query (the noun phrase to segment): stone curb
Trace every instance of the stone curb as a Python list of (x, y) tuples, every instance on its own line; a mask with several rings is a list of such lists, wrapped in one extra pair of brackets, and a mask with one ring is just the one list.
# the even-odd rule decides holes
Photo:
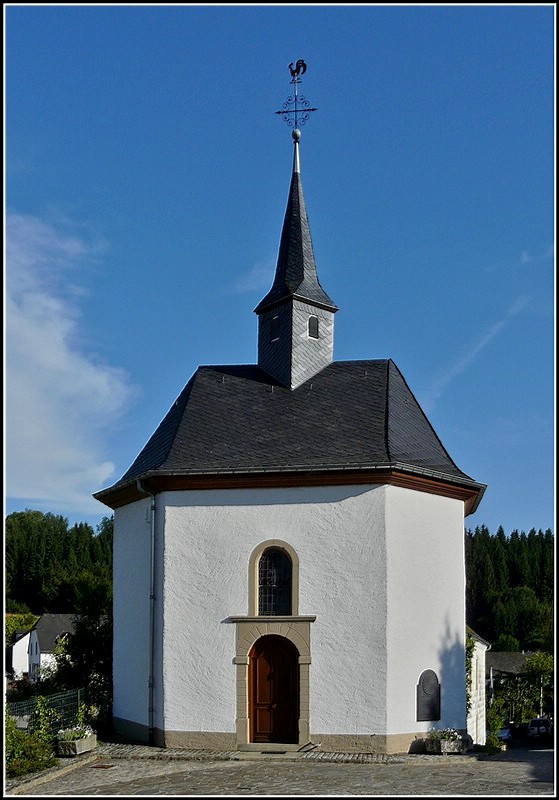
[(58, 764), (48, 769), (38, 773), (34, 773), (13, 779), (7, 779), (5, 785), (5, 793), (11, 795), (26, 794), (27, 789), (40, 785), (58, 777), (65, 775), (79, 767), (97, 760), (100, 758), (99, 753), (88, 753), (70, 759), (71, 763)]

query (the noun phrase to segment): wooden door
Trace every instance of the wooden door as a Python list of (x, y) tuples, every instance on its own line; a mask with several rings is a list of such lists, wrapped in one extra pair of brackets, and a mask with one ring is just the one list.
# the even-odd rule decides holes
[(249, 712), (251, 736), (251, 742), (260, 743), (298, 743), (299, 682), (298, 651), (290, 641), (281, 636), (267, 635), (258, 640), (251, 650), (249, 660)]

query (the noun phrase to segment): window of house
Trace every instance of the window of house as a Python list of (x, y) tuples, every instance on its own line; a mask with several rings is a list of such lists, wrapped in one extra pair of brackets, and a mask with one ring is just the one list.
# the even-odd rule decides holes
[(314, 316), (310, 316), (308, 320), (308, 337), (318, 339), (319, 337), (319, 322), (318, 317)]
[(271, 341), (275, 341), (279, 339), (280, 331), (280, 316), (274, 316), (271, 320)]
[(291, 595), (292, 589), (292, 563), (288, 554), (283, 550), (273, 547), (265, 550), (260, 559), (258, 567), (258, 615), (291, 615), (292, 611)]

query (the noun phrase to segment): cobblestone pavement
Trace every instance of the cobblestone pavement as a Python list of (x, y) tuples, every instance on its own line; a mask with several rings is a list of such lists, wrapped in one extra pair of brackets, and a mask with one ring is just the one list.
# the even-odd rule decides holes
[(554, 753), (552, 749), (515, 748), (491, 757), (480, 754), (438, 756), (414, 755), (360, 758), (346, 754), (308, 753), (295, 759), (282, 757), (239, 757), (239, 753), (226, 753), (170, 751), (134, 746), (100, 745), (94, 754), (86, 754), (29, 779), (6, 784), (5, 795), (142, 796), (249, 795), (272, 796), (308, 795), (429, 796), (499, 796), (554, 795)]

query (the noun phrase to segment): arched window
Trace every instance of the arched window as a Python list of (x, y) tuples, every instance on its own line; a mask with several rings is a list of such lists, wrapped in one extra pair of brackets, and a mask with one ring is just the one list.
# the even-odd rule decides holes
[(266, 549), (260, 558), (258, 566), (258, 614), (267, 616), (286, 615), (292, 615), (292, 563), (288, 554), (280, 548), (272, 547)]
[(275, 315), (277, 316), (272, 317), (271, 322), (270, 337), (271, 341), (275, 341), (279, 339), (280, 333), (280, 319), (279, 315)]
[(319, 337), (319, 322), (318, 317), (314, 316), (310, 316), (308, 320), (308, 337), (318, 339)]

